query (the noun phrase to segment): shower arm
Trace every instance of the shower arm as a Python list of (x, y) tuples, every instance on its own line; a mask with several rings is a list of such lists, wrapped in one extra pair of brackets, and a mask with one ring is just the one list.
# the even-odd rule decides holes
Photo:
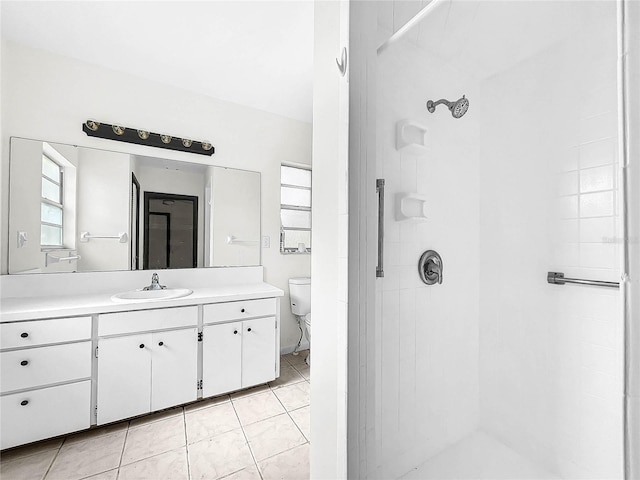
[(441, 99), (435, 102), (434, 102), (430, 100), (427, 102), (427, 108), (430, 113), (434, 113), (436, 107), (440, 104), (445, 104), (450, 110), (455, 104), (455, 102), (451, 102), (445, 99)]

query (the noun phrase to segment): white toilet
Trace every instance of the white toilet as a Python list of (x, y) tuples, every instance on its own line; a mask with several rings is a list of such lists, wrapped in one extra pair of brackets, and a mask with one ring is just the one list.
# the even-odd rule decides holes
[[(311, 288), (311, 279), (308, 277), (289, 278), (289, 284), (291, 308), (292, 313), (298, 317), (298, 321), (303, 322), (307, 337), (310, 343), (311, 341), (311, 312), (310, 308)], [(310, 359), (308, 355), (305, 362), (310, 365)]]

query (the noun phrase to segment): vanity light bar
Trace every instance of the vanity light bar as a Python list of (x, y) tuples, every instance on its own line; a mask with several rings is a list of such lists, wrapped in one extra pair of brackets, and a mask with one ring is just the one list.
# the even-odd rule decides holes
[(201, 142), (172, 136), (164, 134), (159, 134), (118, 125), (105, 124), (91, 120), (87, 120), (82, 126), (82, 130), (89, 136), (118, 141), (161, 148), (211, 156), (215, 153), (215, 149), (212, 144), (206, 141)]

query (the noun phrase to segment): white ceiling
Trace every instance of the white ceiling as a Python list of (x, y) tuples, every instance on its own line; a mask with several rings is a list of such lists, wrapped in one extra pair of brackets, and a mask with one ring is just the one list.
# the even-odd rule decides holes
[(305, 0), (273, 1), (86, 1), (1, 1), (2, 37), (12, 41), (210, 96), (311, 123), (312, 108), (313, 2)]

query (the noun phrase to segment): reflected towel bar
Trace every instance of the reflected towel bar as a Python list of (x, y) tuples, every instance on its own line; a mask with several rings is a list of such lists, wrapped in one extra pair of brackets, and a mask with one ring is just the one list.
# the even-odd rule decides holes
[(620, 285), (619, 282), (612, 282), (596, 280), (578, 279), (570, 278), (566, 278), (562, 272), (548, 272), (547, 278), (547, 282), (550, 284), (563, 285), (567, 283), (585, 285), (605, 287), (614, 288), (619, 288)]
[(91, 239), (118, 239), (120, 243), (128, 243), (128, 234), (125, 232), (121, 232), (116, 235), (93, 235), (88, 232), (81, 232), (80, 237), (80, 242), (87, 242)]

